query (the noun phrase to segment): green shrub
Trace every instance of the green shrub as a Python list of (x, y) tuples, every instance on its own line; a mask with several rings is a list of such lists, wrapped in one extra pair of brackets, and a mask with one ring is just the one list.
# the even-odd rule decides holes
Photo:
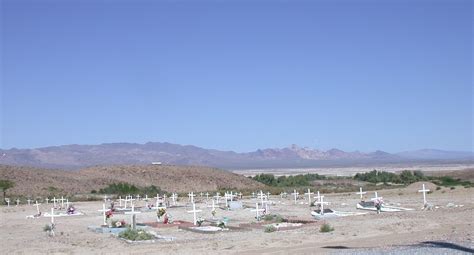
[(277, 178), (272, 174), (260, 174), (251, 178), (254, 180), (265, 184), (269, 186), (278, 187), (291, 187), (306, 186), (310, 186), (311, 182), (315, 180), (325, 180), (328, 178), (324, 175), (312, 174), (303, 174), (291, 176), (280, 176)]
[(133, 241), (150, 240), (154, 239), (154, 237), (153, 235), (148, 233), (143, 230), (139, 230), (128, 228), (128, 229), (122, 232), (118, 235), (121, 239), (122, 238)]
[(267, 225), (264, 230), (265, 233), (269, 233), (274, 232), (278, 229), (274, 226), (272, 225)]
[(268, 214), (270, 215), (265, 215), (263, 218), (264, 221), (273, 221), (279, 223), (284, 222), (284, 218), (280, 215), (272, 215)]
[[(132, 184), (124, 183), (113, 183), (108, 185), (108, 186), (104, 188), (99, 190), (98, 193), (103, 194), (110, 194), (121, 195), (136, 194), (140, 193), (141, 194), (154, 195), (163, 192), (160, 188), (153, 185), (144, 187), (138, 187)], [(93, 193), (94, 190), (90, 192)]]
[(320, 228), (320, 232), (324, 233), (334, 231), (334, 228), (327, 223), (323, 224)]
[(47, 224), (43, 227), (43, 231), (45, 232), (48, 232), (52, 230), (52, 229), (51, 225)]
[(273, 215), (265, 215), (263, 218), (264, 221), (272, 221), (274, 217)]

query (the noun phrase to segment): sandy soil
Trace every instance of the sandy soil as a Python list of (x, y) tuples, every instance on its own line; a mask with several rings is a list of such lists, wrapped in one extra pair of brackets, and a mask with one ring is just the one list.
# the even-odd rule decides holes
[[(440, 207), (432, 211), (422, 211), (422, 195), (416, 191), (420, 183), (406, 188), (378, 191), (379, 196), (383, 196), (386, 203), (400, 203), (402, 207), (415, 208), (415, 211), (377, 214), (371, 211), (366, 215), (331, 219), (325, 220), (336, 229), (329, 233), (320, 233), (319, 228), (324, 220), (296, 229), (265, 233), (263, 229), (255, 228), (245, 231), (234, 230), (212, 234), (201, 234), (175, 228), (152, 228), (163, 236), (175, 237), (175, 241), (167, 242), (163, 241), (147, 244), (128, 244), (108, 234), (101, 234), (88, 231), (87, 226), (99, 226), (102, 221), (101, 213), (97, 211), (102, 208), (102, 202), (79, 202), (75, 204), (77, 209), (84, 212), (85, 216), (55, 218), (57, 228), (55, 237), (48, 237), (42, 230), (43, 226), (49, 222), (49, 218), (28, 219), (24, 218), (36, 212), (35, 206), (0, 207), (0, 238), (2, 246), (0, 253), (5, 254), (171, 254), (285, 254), (293, 253), (300, 254), (333, 253), (339, 250), (324, 247), (342, 246), (352, 248), (365, 248), (415, 244), (425, 241), (444, 240), (467, 243), (473, 246), (474, 202), (474, 189), (457, 188), (453, 190), (445, 188), (435, 191), (427, 197), (429, 202)], [(270, 212), (294, 219), (313, 220), (310, 214), (311, 210), (303, 196), (295, 206), (291, 198), (281, 199), (276, 195), (272, 199), (276, 204), (270, 207)], [(360, 200), (358, 195), (348, 193), (326, 194), (325, 199), (331, 203), (330, 208), (341, 211), (356, 211), (355, 204)], [(253, 208), (247, 208), (234, 211), (217, 210), (216, 218), (228, 217), (230, 226), (255, 222)], [(189, 208), (182, 207), (168, 209), (175, 220), (192, 221), (192, 214), (186, 212)], [(155, 212), (144, 212), (137, 216), (138, 222), (155, 222)], [(197, 206), (203, 210), (201, 217), (212, 218), (204, 200)], [(255, 200), (244, 198), (243, 202), (247, 205), (255, 205)], [(129, 216), (116, 214), (113, 218), (129, 220)], [(445, 206), (450, 202), (463, 207), (449, 208)], [(43, 212), (49, 211), (49, 206), (43, 204), (41, 208)]]

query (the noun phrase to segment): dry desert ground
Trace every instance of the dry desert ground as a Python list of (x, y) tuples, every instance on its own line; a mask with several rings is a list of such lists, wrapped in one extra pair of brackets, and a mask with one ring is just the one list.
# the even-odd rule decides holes
[[(99, 226), (102, 222), (101, 210), (103, 201), (74, 203), (76, 208), (86, 214), (84, 216), (64, 217), (55, 218), (56, 225), (56, 236), (49, 238), (42, 228), (50, 222), (49, 218), (26, 219), (27, 215), (35, 214), (36, 210), (34, 206), (20, 205), (0, 208), (0, 226), (1, 254), (292, 254), (352, 253), (369, 248), (387, 249), (401, 245), (415, 245), (428, 241), (436, 241), (462, 244), (469, 249), (473, 249), (474, 199), (473, 189), (458, 187), (454, 190), (443, 188), (427, 195), (428, 202), (438, 207), (432, 211), (421, 211), (423, 202), (421, 193), (416, 192), (422, 184), (416, 183), (404, 188), (378, 191), (379, 196), (383, 196), (386, 203), (399, 204), (404, 207), (416, 209), (412, 211), (378, 214), (371, 212), (365, 215), (334, 218), (319, 221), (312, 218), (310, 214), (312, 209), (308, 206), (306, 198), (301, 198), (295, 206), (291, 196), (283, 199), (276, 195), (271, 198), (276, 204), (270, 206), (270, 214), (277, 214), (289, 219), (315, 221), (298, 228), (265, 233), (263, 228), (256, 225), (255, 214), (252, 210), (257, 200), (250, 197), (244, 197), (241, 202), (250, 207), (231, 211), (217, 209), (216, 218), (229, 217), (229, 226), (237, 227), (241, 224), (248, 224), (244, 227), (210, 234), (197, 233), (175, 227), (159, 228), (150, 228), (162, 236), (173, 237), (173, 241), (158, 240), (154, 243), (130, 244), (110, 234), (96, 233), (88, 230), (88, 226)], [(325, 200), (331, 203), (329, 207), (335, 210), (356, 212), (355, 205), (361, 199), (354, 193), (325, 194)], [(193, 221), (193, 215), (186, 212), (192, 208), (188, 207), (168, 208), (174, 220)], [(151, 211), (136, 215), (139, 223), (156, 221), (156, 213)], [(205, 197), (196, 206), (203, 211), (199, 214), (206, 219), (211, 218), (210, 208), (206, 207)], [(322, 233), (318, 230), (325, 221), (336, 229), (328, 233)], [(129, 221), (130, 215), (115, 214), (113, 218)], [(50, 211), (50, 205), (41, 204), (41, 212)], [(466, 252), (466, 250), (447, 249), (447, 253)], [(180, 205), (186, 204), (188, 198), (182, 198)], [(427, 183), (427, 187), (434, 189), (434, 185)], [(140, 201), (137, 206), (143, 206), (145, 202)], [(373, 193), (369, 191), (368, 198), (372, 197)], [(446, 207), (450, 203), (457, 206)]]

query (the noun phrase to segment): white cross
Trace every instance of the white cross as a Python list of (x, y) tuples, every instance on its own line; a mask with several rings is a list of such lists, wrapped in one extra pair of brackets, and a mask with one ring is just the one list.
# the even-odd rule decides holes
[(188, 196), (191, 203), (194, 203), (194, 198), (195, 196), (193, 192), (189, 193), (188, 192)]
[(367, 193), (368, 192), (363, 192), (362, 187), (360, 187), (360, 191), (355, 194), (361, 195), (360, 196), (361, 201), (363, 199), (363, 195)]
[(61, 197), (60, 202), (61, 200), (61, 208), (64, 208), (64, 201), (65, 201), (64, 197)]
[(200, 212), (202, 212), (202, 210), (196, 210), (196, 207), (194, 202), (193, 205), (193, 210), (191, 211), (186, 211), (189, 213), (193, 213), (193, 221), (195, 226), (197, 223), (197, 214), (195, 213)]
[(66, 208), (69, 208), (69, 201), (70, 200), (66, 199)]
[(252, 198), (255, 198), (255, 192), (252, 192)]
[(106, 197), (108, 196), (104, 195), (104, 203), (107, 203), (108, 198)]
[(212, 206), (207, 206), (210, 207), (212, 208), (212, 211), (216, 210), (215, 209), (215, 203), (213, 199), (212, 201)]
[(200, 198), (204, 197), (203, 196), (203, 192), (200, 192)]
[(124, 209), (127, 209), (127, 203), (129, 200), (128, 201), (128, 196), (126, 196), (124, 200)]
[(423, 197), (424, 205), (428, 204), (427, 203), (426, 198), (426, 193), (430, 191), (429, 189), (425, 189), (425, 184), (422, 184), (422, 189), (420, 190), (418, 190), (418, 192), (422, 192), (423, 193)]
[(53, 200), (53, 207), (56, 208), (56, 204), (57, 200), (54, 196), (52, 200)]
[(7, 203), (7, 207), (10, 207), (10, 199), (9, 198), (5, 198), (5, 200)]
[(226, 209), (228, 206), (228, 197), (230, 195), (226, 192), (224, 196), (225, 204)]
[(220, 196), (221, 198), (219, 191), (218, 193), (217, 191), (216, 196), (213, 197), (217, 199), (216, 200), (217, 204), (219, 204)]
[(307, 195), (308, 195), (308, 201), (310, 205), (311, 203), (311, 195), (315, 193), (311, 192), (309, 188), (308, 189), (307, 193), (304, 194)]
[(267, 192), (267, 200), (271, 198), (270, 197), (271, 193), (269, 192)]
[(135, 215), (140, 213), (142, 212), (136, 211), (134, 210), (134, 206), (132, 203), (132, 210), (129, 212), (125, 212), (125, 214), (127, 214), (131, 215), (131, 227), (133, 230), (136, 226), (136, 217)]
[(243, 195), (242, 193), (243, 192), (239, 192), (239, 196), (241, 200)]
[(122, 207), (122, 199), (120, 195), (119, 198), (119, 206)]
[(48, 197), (45, 199), (47, 205), (48, 203), (49, 205), (49, 198)]
[(36, 203), (34, 205), (36, 206), (37, 210), (37, 214), (39, 215), (40, 214), (39, 205), (40, 205), (37, 200)]
[(138, 202), (140, 199), (140, 195), (138, 194), (136, 197)]
[(148, 201), (148, 195), (146, 193), (145, 198), (145, 199), (143, 200)]
[(31, 201), (33, 200), (29, 199), (26, 201), (28, 202), (28, 206), (32, 205), (31, 204)]
[(320, 198), (321, 198), (319, 190), (317, 192), (317, 201), (321, 201)]
[(110, 211), (108, 210), (110, 209), (106, 209), (106, 206), (104, 202), (103, 207), (103, 209), (102, 210), (98, 210), (98, 211), (103, 213), (103, 225), (107, 225), (107, 221), (105, 220), (107, 220), (106, 216), (106, 212)]
[(255, 212), (256, 212), (256, 216), (257, 220), (260, 220), (260, 212), (262, 212), (265, 210), (263, 209), (259, 209), (258, 204), (257, 202), (256, 204), (256, 209), (253, 209), (250, 211)]
[(269, 211), (269, 209), (268, 204), (272, 202), (268, 201), (268, 200), (262, 202), (262, 207), (264, 203), (265, 205), (265, 211), (268, 215)]
[(295, 189), (293, 193), (292, 193), (294, 196), (294, 203), (296, 204), (297, 203), (297, 199), (299, 194)]
[(172, 194), (171, 198), (173, 202), (173, 205), (176, 205), (177, 194), (173, 193)]
[(375, 197), (370, 199), (373, 201), (378, 200), (378, 199), (382, 199), (384, 197), (378, 197), (378, 195), (377, 191), (373, 192), (375, 193)]
[(18, 206), (20, 201), (18, 198), (16, 201), (16, 206)]
[(328, 202), (324, 202), (323, 200), (324, 196), (320, 196), (320, 201), (314, 203), (316, 204), (320, 204), (321, 206), (321, 215), (325, 214), (324, 213), (324, 204), (329, 204)]
[(51, 208), (51, 216), (50, 214), (51, 222), (52, 226), (54, 223), (54, 219), (55, 217), (59, 217), (59, 215), (54, 215), (54, 208)]
[(209, 193), (207, 191), (205, 195), (206, 195), (206, 200), (209, 200)]
[[(135, 206), (134, 205), (133, 201), (135, 200), (131, 195), (128, 200), (129, 201), (131, 206)], [(125, 207), (126, 209), (126, 206)]]
[(263, 203), (264, 199), (268, 199), (267, 198), (261, 189), (259, 195), (258, 193), (258, 198), (260, 198), (262, 206), (263, 206)]

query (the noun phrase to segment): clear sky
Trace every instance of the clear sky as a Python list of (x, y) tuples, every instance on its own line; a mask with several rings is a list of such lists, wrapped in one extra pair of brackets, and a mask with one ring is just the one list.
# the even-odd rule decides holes
[(24, 148), (66, 144), (97, 144), (107, 142), (139, 142), (156, 141), (195, 145), (208, 148), (242, 151), (250, 151), (260, 148), (288, 146), (293, 143), (314, 148), (371, 151), (379, 149), (392, 152), (424, 148), (455, 150), (473, 150), (473, 110), (472, 41), (473, 3), (469, 0), (441, 0), (307, 1), (233, 0), (225, 1), (61, 0), (28, 1), (22, 0), (1, 0), (1, 125), (0, 148)]

